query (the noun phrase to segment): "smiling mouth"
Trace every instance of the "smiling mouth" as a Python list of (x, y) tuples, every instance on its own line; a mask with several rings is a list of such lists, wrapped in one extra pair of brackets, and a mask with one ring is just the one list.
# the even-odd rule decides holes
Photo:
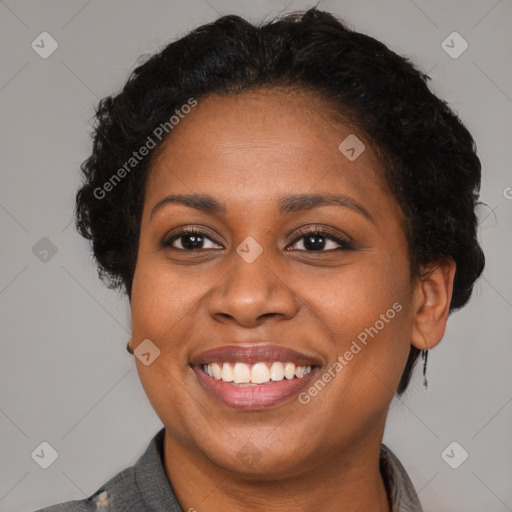
[(285, 380), (300, 379), (311, 372), (317, 366), (313, 365), (300, 366), (290, 362), (284, 362), (276, 361), (271, 363), (267, 362), (260, 362), (253, 364), (248, 364), (240, 362), (232, 363), (227, 362), (223, 363), (212, 363), (200, 365), (202, 372), (211, 378), (218, 380), (237, 386), (255, 386), (266, 385)]
[(192, 368), (200, 384), (210, 396), (226, 406), (233, 409), (248, 411), (254, 411), (276, 407), (292, 400), (313, 380), (321, 367), (315, 365), (297, 366), (293, 363), (285, 363), (277, 361), (272, 363), (259, 362), (251, 365), (243, 363), (213, 363), (193, 364)]
[(319, 355), (303, 353), (286, 346), (267, 343), (255, 342), (249, 344), (245, 342), (216, 347), (191, 357), (190, 365), (199, 383), (206, 392), (208, 396), (233, 409), (251, 411), (272, 408), (290, 401), (300, 393), (312, 380), (325, 362)]

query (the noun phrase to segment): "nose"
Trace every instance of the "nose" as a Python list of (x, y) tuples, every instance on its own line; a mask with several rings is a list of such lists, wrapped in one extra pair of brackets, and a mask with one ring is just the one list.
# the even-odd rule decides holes
[(297, 298), (285, 281), (285, 276), (279, 276), (278, 268), (272, 268), (272, 262), (265, 256), (265, 251), (252, 263), (245, 262), (236, 252), (231, 256), (233, 261), (224, 279), (218, 282), (215, 288), (210, 295), (208, 307), (209, 313), (215, 320), (223, 322), (235, 322), (241, 326), (248, 327), (256, 326), (266, 318), (273, 317), (277, 319), (291, 319), (297, 314), (298, 308)]

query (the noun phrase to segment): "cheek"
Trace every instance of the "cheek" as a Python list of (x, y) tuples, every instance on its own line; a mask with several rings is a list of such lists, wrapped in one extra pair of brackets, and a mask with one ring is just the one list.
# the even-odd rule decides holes
[(138, 260), (133, 282), (131, 306), (132, 334), (135, 348), (142, 340), (150, 339), (161, 352), (148, 367), (136, 360), (137, 369), (141, 383), (148, 398), (160, 419), (177, 437), (186, 436), (182, 420), (183, 414), (176, 414), (175, 411), (186, 411), (190, 406), (190, 396), (184, 392), (188, 369), (186, 362), (189, 348), (183, 340), (192, 327), (191, 323), (194, 316), (194, 305), (197, 301), (197, 296), (204, 292), (199, 287), (190, 286), (189, 282), (179, 278), (175, 273), (171, 273), (165, 263), (153, 261), (141, 254)]
[(204, 279), (190, 277), (187, 272), (180, 272), (172, 271), (166, 261), (153, 261), (140, 257), (137, 264), (133, 283), (131, 307), (132, 321), (132, 329), (139, 338), (142, 336), (155, 339), (156, 343), (162, 340), (181, 324), (186, 323), (188, 318), (192, 315), (200, 302), (199, 298), (208, 292), (207, 284)]
[(332, 273), (326, 278), (315, 279), (305, 275), (295, 283), (300, 287), (300, 294), (306, 298), (309, 303), (314, 304), (318, 315), (341, 334), (349, 332), (358, 327), (363, 328), (372, 325), (397, 301), (402, 304), (410, 301), (410, 285), (408, 279), (408, 268), (406, 262), (401, 262), (396, 259), (387, 261), (370, 255), (365, 260), (347, 266), (336, 273)]
[(335, 361), (340, 355), (343, 359), (342, 378), (338, 380), (344, 390), (351, 391), (367, 388), (371, 395), (375, 386), (382, 388), (385, 395), (396, 388), (406, 362), (410, 347), (410, 336), (412, 327), (411, 294), (408, 261), (401, 255), (379, 259), (375, 257), (368, 258), (365, 265), (348, 266), (342, 271), (326, 280), (314, 282), (309, 279), (301, 285), (300, 293), (312, 314), (316, 317), (313, 321), (323, 325), (330, 339), (330, 354)]

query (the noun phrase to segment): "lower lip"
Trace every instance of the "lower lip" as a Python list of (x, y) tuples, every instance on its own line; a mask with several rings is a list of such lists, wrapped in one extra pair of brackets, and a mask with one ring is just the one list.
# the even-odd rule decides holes
[(313, 368), (312, 371), (301, 378), (285, 379), (281, 381), (268, 381), (270, 383), (251, 386), (235, 385), (210, 377), (203, 372), (200, 365), (193, 365), (192, 367), (202, 386), (212, 395), (221, 402), (230, 407), (237, 409), (254, 410), (263, 409), (278, 405), (291, 399), (300, 393), (300, 392), (311, 380), (320, 368), (318, 367)]

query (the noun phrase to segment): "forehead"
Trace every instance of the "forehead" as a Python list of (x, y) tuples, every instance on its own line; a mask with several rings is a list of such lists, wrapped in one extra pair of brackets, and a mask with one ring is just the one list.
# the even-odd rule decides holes
[[(360, 197), (389, 196), (381, 177), (383, 172), (376, 153), (367, 137), (352, 126), (334, 121), (327, 104), (318, 96), (308, 92), (278, 90), (241, 93), (227, 96), (213, 95), (198, 101), (198, 105), (175, 126), (155, 157), (148, 179), (146, 190), (146, 201), (155, 203), (164, 193), (204, 193), (233, 199), (236, 194), (242, 201), (261, 201), (274, 195), (338, 190)], [(345, 152), (347, 139), (359, 154), (355, 159), (346, 158), (352, 154)]]

